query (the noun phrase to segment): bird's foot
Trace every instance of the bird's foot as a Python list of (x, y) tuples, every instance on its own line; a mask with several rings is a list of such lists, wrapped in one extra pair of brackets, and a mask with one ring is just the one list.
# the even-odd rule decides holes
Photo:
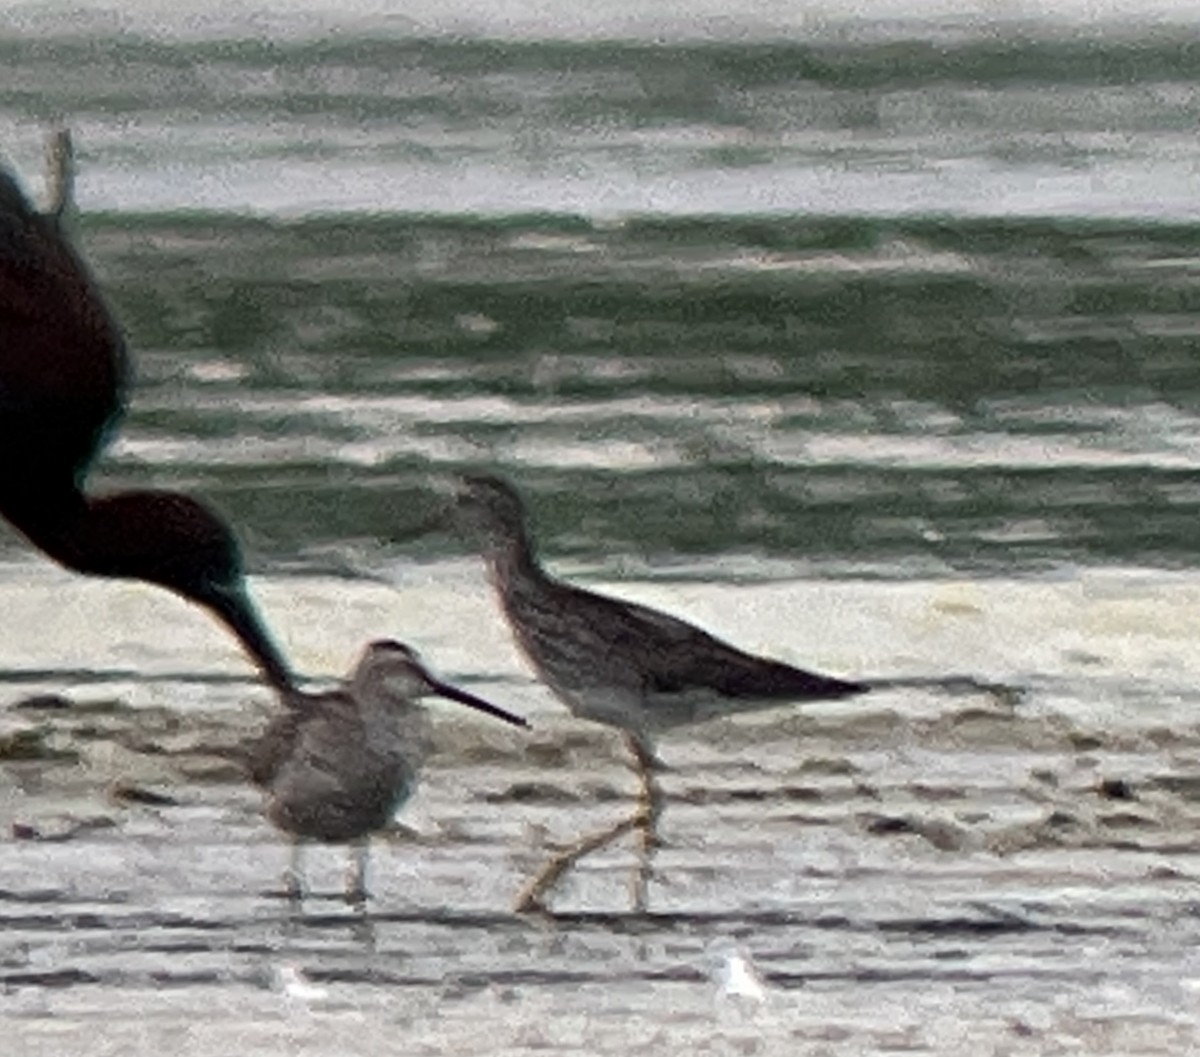
[(594, 835), (584, 838), (553, 856), (543, 867), (539, 874), (521, 890), (515, 903), (516, 913), (549, 913), (544, 898), (558, 883), (563, 876), (581, 859), (613, 842), (635, 826), (635, 818), (627, 818)]
[(631, 819), (632, 826), (637, 830), (639, 861), (631, 880), (631, 896), (634, 913), (641, 914), (647, 913), (649, 888), (652, 883), (665, 884), (669, 883), (664, 875), (655, 865), (656, 852), (666, 844), (657, 829), (661, 810), (655, 804), (643, 803)]
[(639, 847), (642, 852), (648, 854), (652, 854), (665, 846), (665, 842), (656, 830), (641, 830), (639, 837)]
[(634, 914), (644, 914), (648, 912), (648, 901), (650, 888), (652, 884), (667, 886), (671, 883), (666, 875), (654, 865), (652, 859), (643, 859), (634, 870), (630, 885), (631, 901)]
[(630, 881), (631, 901), (634, 913), (643, 914), (647, 912), (649, 892), (652, 884), (667, 887), (671, 883), (667, 875), (654, 864), (652, 857), (644, 857), (634, 869)]
[(546, 900), (566, 872), (571, 868), (577, 857), (571, 854), (574, 848), (569, 848), (547, 861), (537, 875), (528, 881), (519, 892), (514, 904), (514, 913), (521, 914), (550, 916), (551, 912)]
[(537, 915), (550, 916), (550, 911), (544, 899), (545, 887), (537, 883), (538, 879), (531, 883), (526, 885), (519, 893), (514, 905), (514, 913), (525, 915)]
[(650, 854), (664, 846), (664, 842), (658, 830), (658, 820), (660, 812), (648, 806), (641, 806), (630, 819), (631, 826), (638, 831), (640, 847), (643, 853)]
[(282, 880), (284, 897), (294, 904), (302, 902), (306, 894), (306, 888), (303, 876), (293, 869), (288, 869), (283, 873)]
[(369, 843), (365, 840), (358, 840), (350, 846), (350, 855), (345, 875), (344, 899), (347, 904), (361, 911), (365, 909), (369, 894), (366, 883), (369, 859)]
[(343, 899), (346, 904), (358, 910), (365, 909), (369, 896), (365, 878), (365, 872), (362, 868), (361, 863), (355, 863), (346, 873)]

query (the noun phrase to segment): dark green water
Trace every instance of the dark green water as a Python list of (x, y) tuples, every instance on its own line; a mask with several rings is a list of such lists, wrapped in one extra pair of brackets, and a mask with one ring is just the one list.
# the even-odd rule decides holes
[[(1027, 570), (1069, 564), (1191, 565), (1199, 496), (1195, 468), (1200, 431), (1195, 309), (1200, 300), (1200, 226), (1048, 220), (673, 217), (600, 224), (570, 217), (451, 218), (353, 215), (285, 221), (215, 215), (87, 216), (80, 235), (136, 350), (139, 380), (124, 432), (98, 475), (107, 481), (173, 481), (206, 494), (237, 519), (257, 567), (371, 568), (401, 553), (390, 543), (428, 513), (430, 481), (465, 469), (500, 469), (529, 493), (546, 550), (587, 563), (705, 564), (720, 556), (731, 568), (893, 576), (956, 570)], [(456, 552), (457, 541), (433, 537), (404, 545), (404, 555)]]
[(574, 36), (553, 18), (520, 28), (451, 32), (423, 8), (398, 22), (350, 4), (270, 24), (249, 9), (52, 17), (24, 7), (0, 27), (0, 146), (32, 183), (47, 122), (66, 121), (77, 133), (82, 241), (129, 334), (140, 374), (128, 421), (97, 480), (174, 482), (205, 494), (235, 518), (255, 570), (379, 571), (398, 558), (456, 553), (457, 540), (401, 541), (431, 508), (430, 486), (461, 469), (501, 469), (528, 493), (549, 556), (691, 575), (936, 575), (1098, 564), (1191, 566), (1199, 490), (1196, 344), (1200, 66), (1187, 26), (916, 18), (804, 23), (730, 4), (726, 19), (660, 33), (613, 2), (595, 6)]

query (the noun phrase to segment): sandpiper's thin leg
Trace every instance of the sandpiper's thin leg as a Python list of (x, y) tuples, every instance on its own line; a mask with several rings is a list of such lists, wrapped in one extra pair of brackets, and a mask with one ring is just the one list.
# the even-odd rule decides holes
[(652, 857), (659, 843), (657, 827), (664, 805), (664, 795), (654, 776), (663, 766), (651, 749), (633, 734), (626, 732), (626, 742), (636, 761), (640, 784), (637, 808), (633, 815), (594, 835), (582, 839), (549, 860), (536, 877), (522, 889), (515, 906), (516, 913), (545, 912), (544, 898), (574, 864), (589, 854), (606, 846), (636, 827), (640, 833), (640, 863), (633, 882), (633, 901), (636, 912), (645, 912), (648, 886), (652, 876)]
[(625, 732), (624, 739), (636, 763), (640, 786), (635, 817), (642, 834), (643, 848), (651, 850), (659, 845), (658, 823), (663, 811), (665, 799), (661, 788), (656, 780), (655, 775), (664, 769), (664, 765), (649, 747), (636, 734)]
[(654, 776), (663, 766), (651, 749), (636, 734), (625, 732), (625, 741), (636, 762), (640, 784), (637, 808), (632, 821), (640, 833), (639, 865), (633, 879), (632, 892), (634, 909), (638, 912), (644, 912), (647, 905), (648, 886), (653, 874), (653, 856), (660, 843), (658, 824), (665, 802), (662, 790)]
[(547, 861), (540, 872), (521, 890), (514, 907), (517, 913), (546, 912), (544, 898), (555, 886), (561, 878), (574, 864), (587, 855), (606, 846), (634, 828), (639, 822), (635, 816), (620, 821), (611, 827), (592, 836), (584, 838)]
[(365, 906), (368, 896), (366, 882), (370, 848), (369, 837), (360, 837), (350, 844), (348, 869), (347, 867), (345, 898), (347, 903), (360, 907)]
[(303, 840), (292, 836), (289, 847), (289, 861), (283, 875), (284, 890), (288, 899), (295, 903), (301, 902), (305, 893), (305, 886), (302, 865)]

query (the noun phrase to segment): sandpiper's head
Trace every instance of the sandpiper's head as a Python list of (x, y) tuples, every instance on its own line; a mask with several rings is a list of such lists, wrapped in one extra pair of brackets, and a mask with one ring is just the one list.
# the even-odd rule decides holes
[(525, 507), (517, 491), (506, 481), (498, 477), (487, 475), (468, 475), (460, 478), (454, 508), (454, 521), (461, 528), (481, 538), (488, 552), (525, 539)]
[(504, 479), (494, 475), (464, 475), (459, 480), (457, 503), (460, 508), (476, 509), (498, 522), (509, 524), (523, 522), (525, 515), (525, 508), (520, 496), (514, 487)]
[(527, 727), (528, 723), (522, 718), (439, 679), (426, 668), (415, 650), (405, 644), (392, 640), (375, 640), (368, 645), (359, 659), (352, 677), (352, 687), (359, 690), (380, 688), (397, 703), (410, 704), (421, 697), (436, 695), (455, 701), (516, 726)]
[(79, 554), (68, 555), (67, 564), (98, 575), (137, 579), (164, 587), (210, 610), (232, 631), (275, 688), (285, 691), (295, 688), (293, 677), (261, 620), (245, 586), (240, 548), (231, 528), (213, 511), (190, 496), (164, 491), (132, 491), (90, 500)]
[(359, 659), (352, 676), (352, 682), (359, 686), (371, 685), (383, 687), (389, 694), (410, 700), (414, 700), (432, 693), (427, 673), (417, 652), (405, 644), (392, 640), (376, 640), (367, 645)]

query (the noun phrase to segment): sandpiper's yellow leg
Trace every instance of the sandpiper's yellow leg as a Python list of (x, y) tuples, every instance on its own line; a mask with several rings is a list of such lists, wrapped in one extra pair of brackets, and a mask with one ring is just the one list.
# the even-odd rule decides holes
[(549, 859), (540, 871), (519, 893), (515, 906), (517, 913), (548, 912), (544, 898), (576, 863), (588, 855), (607, 846), (632, 830), (639, 831), (639, 864), (633, 879), (633, 904), (636, 912), (645, 912), (648, 886), (653, 875), (652, 860), (654, 851), (659, 845), (658, 822), (664, 808), (664, 797), (654, 775), (663, 767), (653, 752), (632, 734), (626, 733), (624, 739), (635, 759), (640, 785), (636, 809), (632, 815), (593, 835), (582, 838)]
[(517, 913), (544, 913), (548, 911), (543, 899), (557, 884), (565, 873), (581, 859), (613, 842), (639, 825), (637, 817), (633, 816), (622, 820), (597, 834), (584, 838), (560, 852), (547, 861), (540, 872), (519, 893), (515, 906)]
[(655, 776), (663, 765), (649, 748), (634, 734), (625, 732), (625, 741), (636, 762), (640, 785), (637, 808), (632, 820), (639, 833), (639, 863), (632, 882), (632, 898), (634, 910), (641, 913), (646, 911), (649, 884), (653, 877), (653, 856), (661, 842), (657, 827), (664, 808), (665, 798)]

